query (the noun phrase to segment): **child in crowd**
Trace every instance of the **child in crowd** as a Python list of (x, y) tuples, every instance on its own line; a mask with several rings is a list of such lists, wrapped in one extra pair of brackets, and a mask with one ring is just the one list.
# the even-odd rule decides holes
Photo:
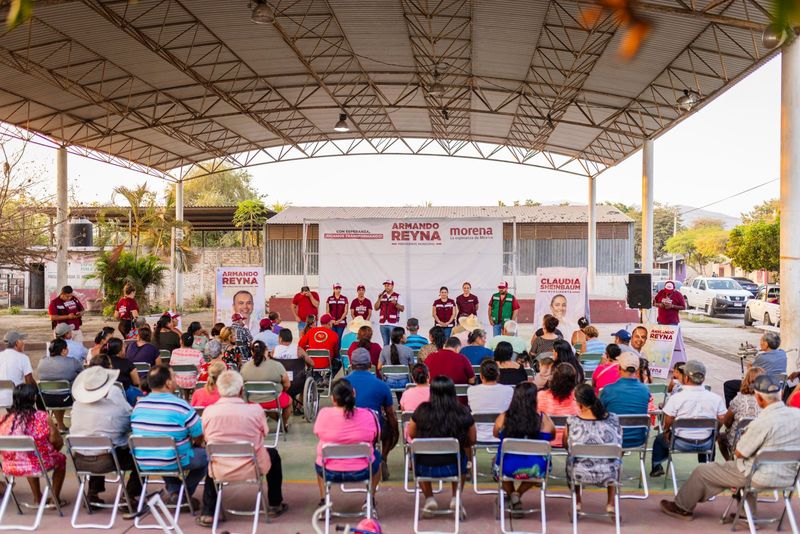
[(282, 319), (278, 312), (269, 312), (268, 317), (272, 323), (272, 330), (274, 334), (279, 334), (282, 328), (280, 325)]
[(674, 365), (672, 376), (672, 380), (668, 383), (667, 388), (667, 393), (670, 394), (681, 392), (682, 386), (683, 371), (685, 362), (679, 362)]
[(554, 359), (548, 354), (542, 355), (537, 359), (538, 367), (538, 371), (535, 375), (533, 381), (538, 389), (546, 389), (553, 372)]

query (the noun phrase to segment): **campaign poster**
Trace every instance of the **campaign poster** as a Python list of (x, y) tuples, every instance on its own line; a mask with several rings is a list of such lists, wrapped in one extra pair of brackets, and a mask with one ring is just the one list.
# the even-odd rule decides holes
[(566, 339), (570, 339), (573, 331), (577, 329), (578, 320), (582, 317), (588, 317), (587, 292), (586, 288), (587, 268), (572, 268), (552, 267), (550, 268), (538, 268), (535, 293), (534, 325), (538, 328), (542, 323), (544, 315), (551, 314), (559, 320), (558, 328)]
[[(75, 296), (87, 310), (102, 309), (101, 286), (100, 279), (93, 276), (96, 272), (93, 256), (82, 254), (70, 254), (68, 258), (67, 277), (67, 284), (72, 286)], [(53, 261), (46, 261), (45, 266), (45, 288), (47, 299), (45, 306), (54, 298), (59, 295), (61, 288), (57, 286), (57, 264)]]
[(652, 378), (669, 378), (669, 372), (672, 366), (674, 352), (679, 335), (679, 326), (673, 325), (646, 324), (641, 326), (647, 329), (647, 340), (641, 350), (642, 357), (648, 360)]
[(259, 322), (265, 315), (265, 300), (264, 271), (263, 267), (219, 267), (216, 272), (215, 295), (215, 321), (230, 325), (232, 314), (237, 313), (245, 317), (245, 324), (251, 331), (258, 332)]

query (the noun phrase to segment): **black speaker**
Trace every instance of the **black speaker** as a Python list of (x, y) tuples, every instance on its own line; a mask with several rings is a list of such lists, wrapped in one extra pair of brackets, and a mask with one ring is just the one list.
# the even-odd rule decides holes
[(627, 305), (629, 309), (648, 309), (652, 308), (652, 278), (650, 273), (630, 273), (628, 276), (627, 291)]

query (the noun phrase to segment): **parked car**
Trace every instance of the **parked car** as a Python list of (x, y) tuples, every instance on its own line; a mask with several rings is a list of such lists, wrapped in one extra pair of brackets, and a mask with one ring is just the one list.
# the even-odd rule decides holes
[[(653, 296), (657, 295), (658, 292), (664, 289), (665, 284), (667, 280), (655, 282), (653, 284)], [(679, 291), (683, 285), (683, 283), (679, 281), (674, 281), (675, 289)]]
[(755, 321), (760, 321), (766, 326), (776, 325), (780, 327), (780, 288), (776, 285), (768, 285), (760, 287), (755, 298), (751, 299), (747, 302), (744, 314), (744, 324), (751, 327)]
[(743, 288), (734, 280), (730, 278), (714, 277), (696, 277), (689, 283), (684, 284), (681, 288), (681, 292), (684, 296), (687, 304), (687, 308), (693, 308), (704, 309), (710, 317), (720, 313), (744, 313), (746, 301), (752, 297), (751, 293)]
[(758, 284), (754, 283), (749, 279), (745, 277), (730, 277), (734, 280), (737, 281), (742, 288), (748, 291), (755, 297), (757, 293), (759, 288)]

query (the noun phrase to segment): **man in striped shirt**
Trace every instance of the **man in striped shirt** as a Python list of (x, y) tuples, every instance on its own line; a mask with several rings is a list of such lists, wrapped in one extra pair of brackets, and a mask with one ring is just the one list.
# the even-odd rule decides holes
[[(173, 371), (167, 366), (158, 366), (152, 368), (148, 374), (148, 383), (152, 392), (148, 395), (139, 399), (131, 415), (132, 436), (161, 437), (171, 437), (175, 442), (182, 467), (187, 474), (186, 480), (190, 497), (206, 474), (208, 462), (205, 449), (200, 447), (203, 440), (203, 434), (201, 420), (193, 408), (185, 401), (172, 393), (177, 388)], [(174, 456), (166, 452), (154, 451), (140, 451), (136, 456), (139, 466), (142, 471), (175, 467)], [(168, 504), (176, 504), (181, 487), (179, 479), (165, 476), (165, 483), (168, 494)]]

